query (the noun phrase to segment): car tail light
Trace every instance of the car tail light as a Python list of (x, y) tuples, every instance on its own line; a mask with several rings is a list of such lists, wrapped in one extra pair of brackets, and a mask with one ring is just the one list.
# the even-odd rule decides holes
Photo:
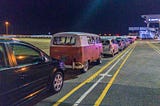
[(109, 49), (112, 49), (113, 48), (112, 45), (109, 45)]

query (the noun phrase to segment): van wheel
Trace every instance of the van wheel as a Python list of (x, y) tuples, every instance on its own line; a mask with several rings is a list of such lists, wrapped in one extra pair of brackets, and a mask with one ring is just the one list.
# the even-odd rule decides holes
[(49, 90), (53, 92), (53, 93), (57, 93), (58, 92), (62, 89), (64, 80), (62, 72), (58, 71), (54, 73), (53, 76), (50, 81)]
[(89, 61), (85, 62), (84, 67), (80, 70), (84, 73), (87, 72), (89, 67), (89, 62), (87, 62)]
[(97, 59), (96, 63), (99, 64), (103, 63), (102, 62), (102, 56), (100, 56), (99, 59)]

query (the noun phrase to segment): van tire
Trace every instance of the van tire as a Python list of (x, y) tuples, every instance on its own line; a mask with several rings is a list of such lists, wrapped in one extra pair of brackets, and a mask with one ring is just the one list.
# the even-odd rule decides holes
[(84, 73), (88, 71), (89, 66), (89, 62), (87, 60), (84, 64), (84, 66), (81, 70), (83, 74)]

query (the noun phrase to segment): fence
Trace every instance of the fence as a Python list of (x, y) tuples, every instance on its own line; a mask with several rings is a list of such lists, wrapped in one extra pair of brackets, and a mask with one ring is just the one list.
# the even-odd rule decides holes
[(1, 36), (5, 37), (9, 37), (22, 38), (51, 38), (53, 36), (51, 35), (0, 35)]

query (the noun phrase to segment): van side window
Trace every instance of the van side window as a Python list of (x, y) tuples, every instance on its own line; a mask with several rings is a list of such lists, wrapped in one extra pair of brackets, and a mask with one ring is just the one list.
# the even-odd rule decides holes
[(88, 44), (94, 44), (95, 42), (95, 41), (94, 37), (87, 36), (89, 37), (87, 37), (88, 41)]
[(96, 41), (96, 40), (93, 36), (92, 38), (92, 43), (93, 45)]
[(91, 44), (91, 38), (88, 36), (87, 35), (88, 44)]
[(96, 43), (101, 43), (100, 38), (98, 37), (96, 37)]
[(70, 43), (71, 45), (75, 45), (76, 41), (76, 38), (75, 37), (71, 37), (70, 39)]

